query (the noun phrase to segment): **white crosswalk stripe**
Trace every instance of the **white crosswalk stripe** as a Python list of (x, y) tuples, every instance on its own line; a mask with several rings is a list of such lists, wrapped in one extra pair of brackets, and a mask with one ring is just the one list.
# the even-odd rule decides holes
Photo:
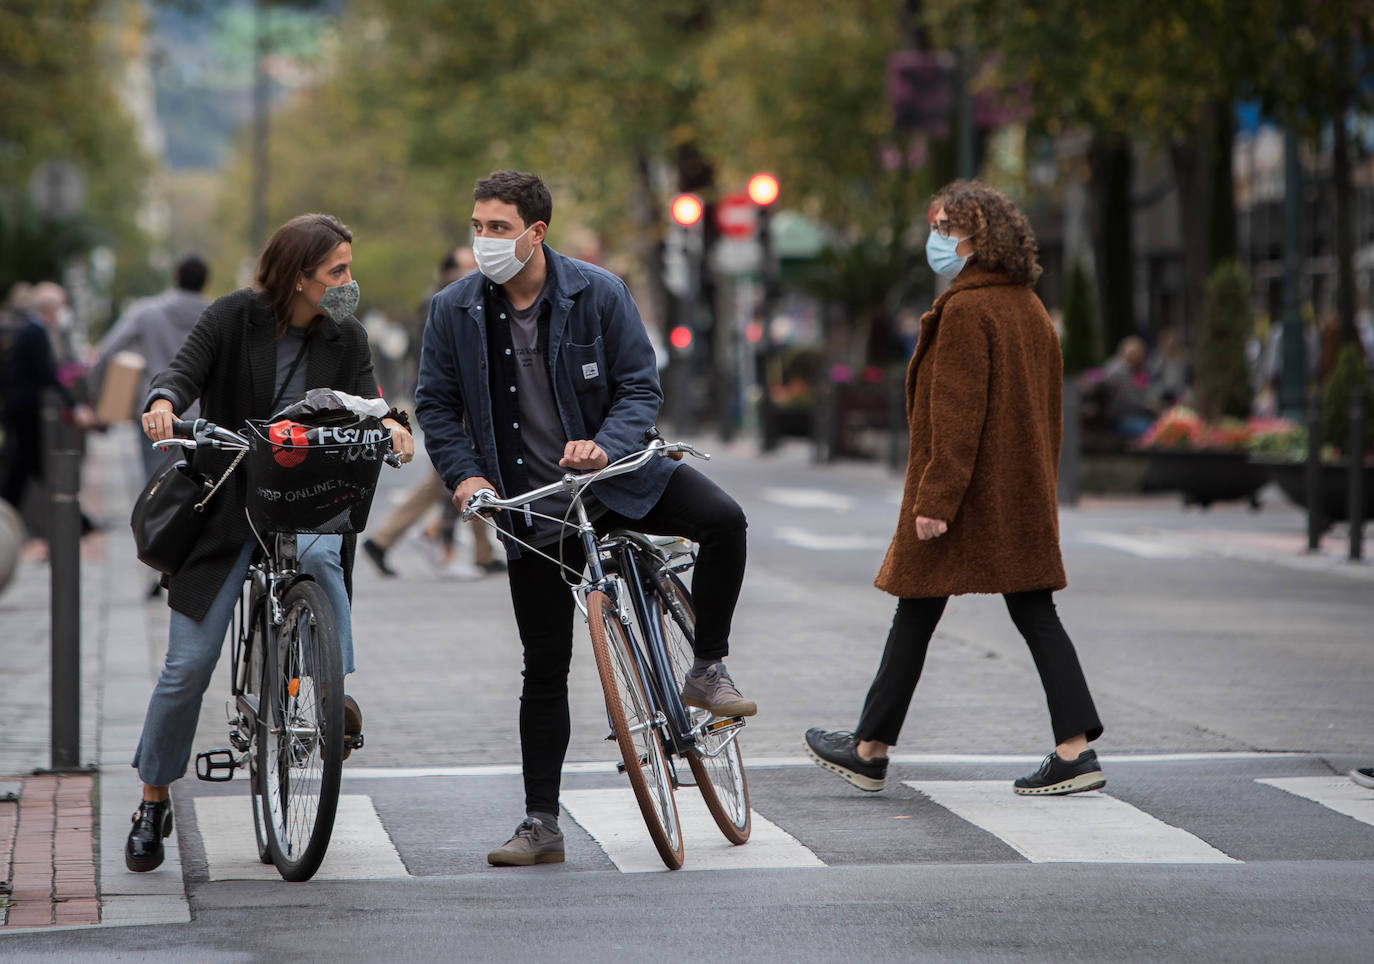
[(813, 551), (843, 551), (874, 550), (884, 548), (888, 545), (889, 539), (882, 537), (844, 534), (830, 535), (795, 526), (781, 526), (774, 531), (779, 540), (800, 548)]
[(1032, 862), (1153, 863), (1229, 863), (1237, 861), (1194, 836), (1123, 802), (1098, 791), (1062, 797), (1023, 797), (1010, 793), (1004, 781), (903, 781), (906, 785), (966, 820), (994, 834)]
[[(685, 789), (675, 795), (684, 838), (685, 860), (683, 870), (731, 870), (773, 868), (816, 868), (826, 866), (817, 856), (790, 835), (753, 810), (750, 841), (737, 847), (724, 840), (697, 791)], [(578, 824), (596, 840), (620, 871), (627, 873), (662, 871), (666, 869), (649, 837), (632, 791), (627, 788), (563, 791), (560, 802)]]
[[(347, 794), (339, 796), (334, 827), (325, 857), (314, 880), (392, 879), (409, 877), (408, 873), (380, 820), (369, 796)], [(207, 859), (209, 880), (271, 880), (280, 878), (274, 866), (259, 862), (254, 838), (255, 832), (248, 794), (241, 795), (196, 797), (195, 802), (196, 817)]]
[(1168, 543), (1159, 539), (1146, 536), (1138, 537), (1106, 532), (1085, 532), (1080, 537), (1081, 541), (1110, 548), (1142, 558), (1167, 560), (1192, 558), (1199, 553), (1189, 549)]
[[(1030, 862), (1227, 864), (1243, 862), (1186, 829), (1103, 791), (1060, 797), (1023, 797), (1011, 794), (1006, 780), (909, 780), (901, 783), (921, 796), (913, 799), (930, 814), (938, 809), (958, 817), (970, 839), (981, 833), (995, 837)], [(685, 870), (730, 870), (817, 868), (847, 861), (834, 853), (834, 824), (829, 814), (780, 812), (785, 829), (754, 808), (751, 841), (736, 848), (720, 833), (695, 788), (687, 786), (675, 794), (685, 841)], [(585, 831), (623, 874), (664, 871), (629, 786), (617, 781), (610, 785), (563, 790), (562, 801), (567, 817)], [(317, 877), (322, 880), (405, 878), (409, 875), (368, 794), (342, 794), (330, 847)], [(194, 804), (210, 880), (276, 880), (275, 868), (257, 862), (247, 795), (196, 797)], [(1374, 794), (1339, 775), (1250, 779), (1289, 794), (1290, 809), (1318, 805), (1374, 827)], [(517, 774), (519, 767), (506, 765), (361, 771), (352, 778), (441, 776), (476, 779)], [(607, 762), (569, 764), (579, 775), (605, 774), (613, 767)], [(755, 761), (760, 769), (791, 769), (792, 758)], [(1162, 754), (1162, 762), (1210, 758), (1216, 754)], [(921, 860), (922, 841), (912, 839), (913, 859)], [(825, 861), (809, 848), (816, 846), (827, 855)]]
[(1268, 785), (1314, 802), (1366, 824), (1374, 825), (1374, 792), (1357, 785), (1345, 776), (1321, 776), (1316, 777), (1272, 778), (1256, 779), (1257, 783)]

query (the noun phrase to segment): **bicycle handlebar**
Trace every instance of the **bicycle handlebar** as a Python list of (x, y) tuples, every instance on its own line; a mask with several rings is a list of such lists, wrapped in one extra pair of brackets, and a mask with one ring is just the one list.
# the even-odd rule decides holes
[(459, 514), (464, 521), (471, 520), (474, 515), (491, 511), (516, 509), (563, 491), (571, 492), (575, 500), (582, 490), (593, 482), (631, 473), (641, 468), (655, 457), (666, 457), (680, 459), (684, 453), (709, 461), (711, 456), (698, 450), (688, 442), (666, 442), (656, 438), (640, 451), (626, 456), (602, 469), (580, 474), (567, 473), (558, 481), (513, 497), (501, 499), (493, 489), (479, 489), (468, 501)]
[[(173, 438), (153, 442), (153, 446), (165, 451), (170, 445), (179, 445), (184, 448), (193, 449), (201, 445), (222, 450), (241, 451), (249, 448), (249, 441), (245, 436), (202, 418), (191, 420), (174, 419), (172, 425)], [(398, 469), (401, 465), (399, 457), (392, 451), (383, 456), (384, 462)], [(390, 445), (389, 433), (386, 444)]]

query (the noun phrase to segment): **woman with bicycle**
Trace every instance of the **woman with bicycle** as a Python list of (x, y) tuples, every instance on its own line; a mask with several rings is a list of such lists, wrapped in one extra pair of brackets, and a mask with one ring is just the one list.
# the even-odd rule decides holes
[(999, 592), (1032, 654), (1046, 693), (1056, 746), (1036, 772), (1015, 780), (1013, 790), (1021, 795), (1059, 795), (1095, 789), (1106, 784), (1094, 751), (1087, 745), (1104, 732), (1072, 644), (1058, 618), (1051, 594), (1067, 585), (1059, 546), (1056, 490), (1061, 431), (1062, 363), (1059, 344), (1044, 308), (1032, 289), (1041, 273), (1034, 236), (1026, 217), (1004, 195), (977, 181), (957, 181), (942, 189), (931, 205), (927, 253), (932, 270), (952, 281), (924, 317), (906, 381), (910, 452), (898, 526), (875, 584), (899, 599), (884, 653), (854, 733), (808, 729), (804, 745), (814, 761), (865, 792), (884, 788), (889, 747), (895, 745), (922, 670), (927, 648), (950, 595)]
[[(379, 395), (366, 334), (354, 315), (360, 291), (351, 274), (352, 234), (335, 216), (308, 213), (288, 221), (272, 235), (260, 256), (255, 285), (217, 299), (206, 310), (167, 370), (154, 377), (141, 421), (144, 432), (153, 443), (173, 438), (173, 421), (199, 399), (202, 416), (218, 425), (238, 427), (248, 419), (265, 419), (312, 388), (333, 388), (372, 399)], [(233, 473), (208, 503), (204, 534), (183, 565), (168, 581), (170, 623), (168, 653), (148, 707), (134, 762), (144, 789), (126, 846), (126, 866), (139, 873), (157, 868), (164, 859), (163, 839), (173, 830), (168, 786), (186, 772), (200, 708), (257, 542), (245, 521), (245, 473)], [(352, 537), (322, 535), (302, 542), (300, 567), (322, 586), (337, 616), (343, 672), (354, 670), (348, 593), (354, 546)], [(219, 479), (231, 465), (233, 454), (202, 447), (193, 453), (197, 472)], [(392, 447), (403, 462), (413, 457), (414, 444), (402, 414), (393, 410), (384, 422), (392, 433)], [(346, 731), (361, 733), (361, 713), (352, 698), (345, 697)]]

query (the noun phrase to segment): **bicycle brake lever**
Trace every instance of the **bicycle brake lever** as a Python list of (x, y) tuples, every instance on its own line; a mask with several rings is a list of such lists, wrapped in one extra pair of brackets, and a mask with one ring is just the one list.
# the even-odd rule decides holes
[(470, 521), (475, 515), (480, 514), (484, 506), (488, 504), (487, 500), (497, 495), (492, 489), (480, 489), (470, 497), (460, 514), (460, 518), (464, 521)]

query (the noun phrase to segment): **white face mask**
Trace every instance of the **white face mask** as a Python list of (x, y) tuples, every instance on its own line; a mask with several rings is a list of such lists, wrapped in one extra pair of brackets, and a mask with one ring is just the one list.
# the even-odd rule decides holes
[(532, 248), (529, 256), (522, 262), (516, 255), (517, 241), (531, 230), (534, 225), (531, 226), (515, 238), (474, 237), (471, 246), (478, 267), (482, 274), (496, 284), (503, 284), (520, 272), (528, 261), (533, 252)]

